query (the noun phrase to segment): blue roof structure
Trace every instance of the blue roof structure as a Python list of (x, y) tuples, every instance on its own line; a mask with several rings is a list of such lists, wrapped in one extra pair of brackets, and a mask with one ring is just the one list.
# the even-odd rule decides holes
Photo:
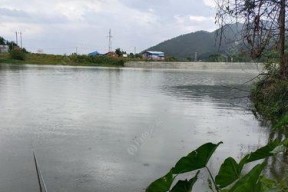
[(97, 51), (96, 51), (89, 53), (88, 56), (94, 56), (103, 55), (101, 54)]
[(154, 60), (165, 60), (165, 56), (164, 52), (158, 51), (146, 51), (143, 53), (143, 57), (147, 59)]
[(164, 58), (164, 52), (158, 51), (144, 51), (147, 53), (153, 55), (163, 56)]

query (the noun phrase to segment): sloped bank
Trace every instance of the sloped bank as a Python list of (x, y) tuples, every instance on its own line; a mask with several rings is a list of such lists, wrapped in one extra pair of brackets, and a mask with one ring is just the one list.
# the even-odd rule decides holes
[(125, 62), (124, 66), (126, 67), (133, 68), (156, 69), (176, 69), (197, 70), (209, 70), (218, 71), (216, 70), (223, 71), (229, 71), (258, 72), (262, 72), (263, 70), (263, 64), (259, 63), (243, 63), (221, 62), (151, 62), (142, 62), (128, 61), (130, 62)]
[(251, 92), (251, 98), (254, 104), (255, 110), (260, 116), (262, 120), (267, 121), (265, 122), (271, 123), (272, 128), (279, 130), (283, 130), (287, 133), (288, 123), (288, 81), (280, 78), (274, 75), (269, 74), (264, 76), (261, 80), (257, 82)]

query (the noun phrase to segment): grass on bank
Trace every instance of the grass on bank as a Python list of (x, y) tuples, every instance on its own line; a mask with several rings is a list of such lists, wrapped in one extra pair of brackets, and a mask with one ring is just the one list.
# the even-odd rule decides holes
[[(11, 53), (1, 53), (0, 56), (0, 63), (19, 64), (33, 64), (54, 65), (67, 65), (94, 66), (105, 66), (120, 67), (124, 66), (124, 62), (125, 62), (123, 58), (104, 56), (97, 56), (79, 55), (73, 54), (68, 56), (66, 55), (55, 55), (43, 54), (25, 53), (25, 54), (22, 58), (20, 57), (16, 57), (20, 55), (13, 56)], [(17, 54), (21, 54), (23, 53), (19, 53)]]

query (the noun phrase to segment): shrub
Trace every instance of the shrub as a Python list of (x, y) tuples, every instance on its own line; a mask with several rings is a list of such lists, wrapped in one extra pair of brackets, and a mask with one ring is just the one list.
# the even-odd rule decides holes
[(256, 83), (255, 87), (253, 88), (251, 97), (253, 101), (255, 108), (264, 120), (272, 121), (272, 126), (276, 128), (285, 128), (288, 124), (288, 81), (280, 79), (271, 75), (268, 75), (260, 81)]
[(21, 49), (19, 48), (15, 48), (11, 50), (10, 51), (9, 53), (11, 58), (17, 60), (25, 60), (26, 56), (25, 52)]

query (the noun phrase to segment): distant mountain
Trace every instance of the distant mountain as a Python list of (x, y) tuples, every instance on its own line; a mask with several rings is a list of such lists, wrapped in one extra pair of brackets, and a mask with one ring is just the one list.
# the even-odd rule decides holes
[[(243, 26), (241, 23), (226, 25), (223, 27), (212, 32), (203, 31), (199, 31), (179, 36), (163, 42), (156, 45), (145, 50), (158, 51), (163, 51), (167, 57), (168, 56), (175, 57), (179, 59), (184, 59), (189, 58), (194, 59), (195, 55), (195, 52), (197, 52), (198, 58), (200, 60), (205, 60), (210, 56), (214, 54), (220, 54), (227, 55), (229, 51), (230, 53), (237, 50), (241, 45), (240, 40), (239, 42), (240, 36), (240, 32)], [(221, 47), (219, 43), (221, 31), (222, 31), (222, 40)]]

